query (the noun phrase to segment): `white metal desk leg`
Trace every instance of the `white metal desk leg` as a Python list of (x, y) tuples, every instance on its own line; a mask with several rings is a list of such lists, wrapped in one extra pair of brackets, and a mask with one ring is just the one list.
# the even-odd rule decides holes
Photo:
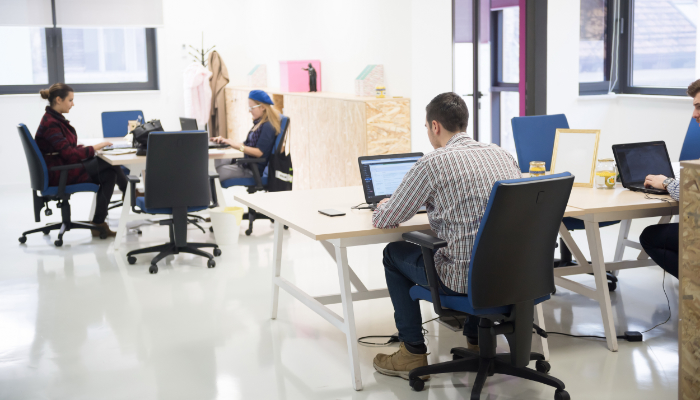
[(597, 300), (599, 304), (601, 312), (608, 348), (614, 352), (618, 351), (618, 345), (608, 287), (601, 238), (600, 234), (599, 223), (595, 222), (584, 221), (591, 257), (592, 267), (595, 279)]
[(274, 233), (273, 256), (272, 292), (272, 296), (271, 319), (276, 319), (278, 309), (279, 287), (274, 280), (280, 276), (281, 268), (281, 259), (283, 235), (283, 228), (282, 223), (277, 219), (274, 224)]
[[(214, 181), (216, 196), (217, 194), (217, 201), (220, 207), (226, 207), (227, 205), (224, 195), (223, 189), (219, 177)], [(209, 159), (209, 173), (216, 173), (216, 168), (215, 161), (217, 160)]]
[(622, 261), (624, 253), (625, 247), (624, 241), (628, 239), (628, 237), (631, 225), (632, 220), (622, 220), (620, 224), (618, 237), (614, 259), (613, 261), (616, 262)]
[[(542, 303), (535, 305), (535, 311), (536, 323), (542, 330), (546, 331), (545, 324), (542, 307)], [(549, 361), (548, 339), (540, 336), (541, 342), (542, 352), (546, 361)]]
[(117, 231), (116, 236), (114, 240), (114, 249), (117, 250), (120, 248), (121, 243), (125, 238), (127, 230), (127, 223), (128, 225), (130, 211), (132, 206), (131, 201), (131, 183), (127, 187), (123, 203)]
[(347, 341), (350, 364), (352, 383), (355, 390), (362, 390), (362, 384), (357, 345), (357, 341), (354, 316), (354, 308), (353, 306), (347, 255), (347, 248), (335, 246), (335, 248), (342, 302), (344, 317), (343, 323)]

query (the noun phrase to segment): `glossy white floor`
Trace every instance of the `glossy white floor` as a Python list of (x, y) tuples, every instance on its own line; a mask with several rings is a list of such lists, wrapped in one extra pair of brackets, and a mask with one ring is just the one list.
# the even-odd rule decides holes
[[(35, 234), (22, 246), (16, 240), (22, 231), (39, 225), (33, 222), (30, 193), (27, 188), (1, 187), (0, 192), (0, 252), (3, 261), (0, 270), (0, 399), (468, 399), (474, 374), (450, 374), (433, 377), (422, 393), (413, 392), (404, 380), (380, 375), (373, 370), (372, 359), (377, 352), (393, 352), (396, 348), (360, 347), (364, 390), (356, 393), (351, 386), (344, 335), (282, 291), (278, 320), (269, 320), (272, 232), (270, 221), (258, 221), (252, 237), (241, 236), (237, 247), (224, 247), (215, 269), (206, 269), (204, 259), (182, 254), (162, 262), (158, 275), (147, 274), (149, 256), (141, 256), (135, 266), (124, 261), (127, 250), (165, 242), (167, 230), (157, 225), (143, 227), (143, 236), (130, 233), (127, 246), (115, 254), (111, 240), (93, 239), (85, 230), (67, 233), (62, 249), (53, 247), (52, 239)], [(643, 343), (620, 342), (620, 352), (609, 353), (603, 340), (552, 336), (550, 342), (552, 374), (564, 381), (573, 399), (668, 399), (677, 397), (677, 280), (667, 277), (666, 284), (673, 314), (670, 322), (645, 334)], [(660, 267), (622, 271), (618, 290), (612, 294), (618, 332), (646, 329), (668, 318)], [(325, 294), (339, 292), (335, 265), (320, 245), (290, 230), (285, 235), (283, 276), (312, 293)], [(562, 289), (544, 307), (548, 330), (581, 334), (601, 335), (603, 331), (598, 305), (592, 301)], [(489, 378), (481, 399), (553, 399), (553, 388), (510, 377), (496, 376)], [(395, 333), (389, 298), (355, 303), (358, 336)], [(382, 245), (349, 250), (350, 264), (369, 287), (385, 287), (381, 257)], [(464, 345), (464, 337), (433, 322), (426, 324), (430, 363), (449, 359), (449, 348)], [(74, 218), (85, 219), (91, 197), (80, 194), (72, 199)], [(603, 228), (607, 257), (611, 257), (617, 227)], [(191, 241), (214, 241), (213, 235), (190, 228)], [(635, 236), (651, 220), (633, 223)], [(433, 317), (429, 304), (423, 306), (425, 321)], [(53, 216), (42, 220), (59, 220), (56, 208)], [(592, 282), (587, 275), (580, 280)]]

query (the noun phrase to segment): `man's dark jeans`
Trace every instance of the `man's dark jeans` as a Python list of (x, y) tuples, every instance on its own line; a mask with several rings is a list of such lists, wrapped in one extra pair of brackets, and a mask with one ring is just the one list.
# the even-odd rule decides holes
[(640, 243), (651, 259), (667, 272), (677, 278), (679, 271), (679, 223), (664, 224), (652, 225), (646, 228), (640, 236)]
[[(416, 284), (424, 286), (428, 285), (421, 247), (407, 242), (392, 242), (385, 247), (383, 260), (387, 284), (390, 295), (395, 311), (394, 315), (396, 326), (399, 332), (399, 340), (411, 345), (419, 345), (425, 342), (422, 332), (422, 319), (418, 301), (413, 301), (410, 296), (409, 291)], [(471, 343), (476, 343), (478, 336), (478, 317), (469, 316), (464, 328), (464, 333), (469, 339)], [(453, 291), (441, 284), (441, 290), (447, 295), (464, 295)]]

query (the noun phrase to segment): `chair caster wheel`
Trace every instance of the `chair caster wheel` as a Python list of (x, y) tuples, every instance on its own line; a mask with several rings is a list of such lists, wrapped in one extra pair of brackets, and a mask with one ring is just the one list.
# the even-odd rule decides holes
[(44, 235), (48, 235), (50, 234), (50, 230), (48, 229), (44, 229), (46, 230), (42, 230), (42, 232)]
[(149, 273), (152, 274), (156, 274), (158, 272), (158, 268), (157, 265), (153, 264), (149, 266)]
[(63, 243), (62, 239), (59, 239), (54, 242), (54, 243), (56, 247), (60, 247), (64, 244)]
[(414, 390), (418, 392), (423, 390), (425, 384), (423, 380), (419, 378), (415, 378), (417, 379), (411, 379), (409, 380), (409, 384)]
[(128, 256), (128, 258), (127, 259), (129, 264), (131, 265), (135, 264), (137, 260), (136, 257), (132, 256)]
[(555, 393), (554, 399), (557, 400), (570, 400), (570, 397), (568, 393), (564, 390), (557, 390)]
[(284, 225), (284, 229), (287, 230), (290, 228), (286, 225)]
[(213, 251), (213, 255), (216, 257), (220, 256), (222, 253), (222, 252), (219, 248), (215, 248)]
[(617, 283), (613, 282), (608, 282), (608, 287), (611, 292), (616, 290), (617, 287)]
[(214, 231), (213, 226), (210, 226), (209, 229), (209, 230), (212, 234)]
[(535, 366), (536, 366), (536, 370), (541, 373), (549, 373), (551, 366), (547, 361), (539, 360), (537, 360)]
[(249, 229), (245, 231), (246, 236), (250, 236), (252, 234), (252, 230), (250, 229)]
[(105, 233), (100, 233), (99, 238), (102, 240), (107, 239), (108, 235)]
[(27, 239), (27, 237), (26, 236), (22, 236), (18, 239), (19, 241), (19, 242), (23, 244), (26, 243)]
[(142, 235), (143, 232), (140, 230), (138, 230), (136, 231), (138, 235)]
[(455, 360), (459, 360), (463, 358), (464, 357), (459, 356), (461, 355), (456, 354), (452, 354), (452, 358), (453, 362)]
[(209, 268), (213, 268), (217, 265), (216, 264), (214, 260), (210, 259), (209, 261), (208, 259), (207, 266)]
[(554, 290), (552, 293), (552, 295), (555, 295), (557, 292), (556, 286)]

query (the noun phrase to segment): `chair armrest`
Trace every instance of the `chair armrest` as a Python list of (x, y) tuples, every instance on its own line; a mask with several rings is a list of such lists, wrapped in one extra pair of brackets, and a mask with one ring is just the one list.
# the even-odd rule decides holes
[(402, 234), (402, 237), (405, 241), (433, 250), (448, 246), (445, 240), (435, 237), (419, 232), (410, 232)]
[(51, 167), (49, 170), (52, 171), (66, 171), (78, 168), (83, 167), (83, 164), (71, 164), (69, 165), (64, 165)]
[(219, 174), (215, 173), (210, 173), (209, 175), (209, 179), (211, 195), (212, 202), (210, 206), (208, 207), (211, 208), (218, 207), (218, 200), (216, 190), (216, 185), (215, 181), (219, 178)]
[(140, 178), (138, 176), (132, 175), (128, 175), (127, 178), (128, 181), (130, 186), (130, 192), (131, 208), (134, 213), (141, 213), (141, 211), (135, 208), (136, 204), (136, 184), (140, 182)]
[(258, 163), (258, 164), (267, 162), (267, 159), (261, 158), (240, 158), (236, 159), (236, 164), (254, 163)]

